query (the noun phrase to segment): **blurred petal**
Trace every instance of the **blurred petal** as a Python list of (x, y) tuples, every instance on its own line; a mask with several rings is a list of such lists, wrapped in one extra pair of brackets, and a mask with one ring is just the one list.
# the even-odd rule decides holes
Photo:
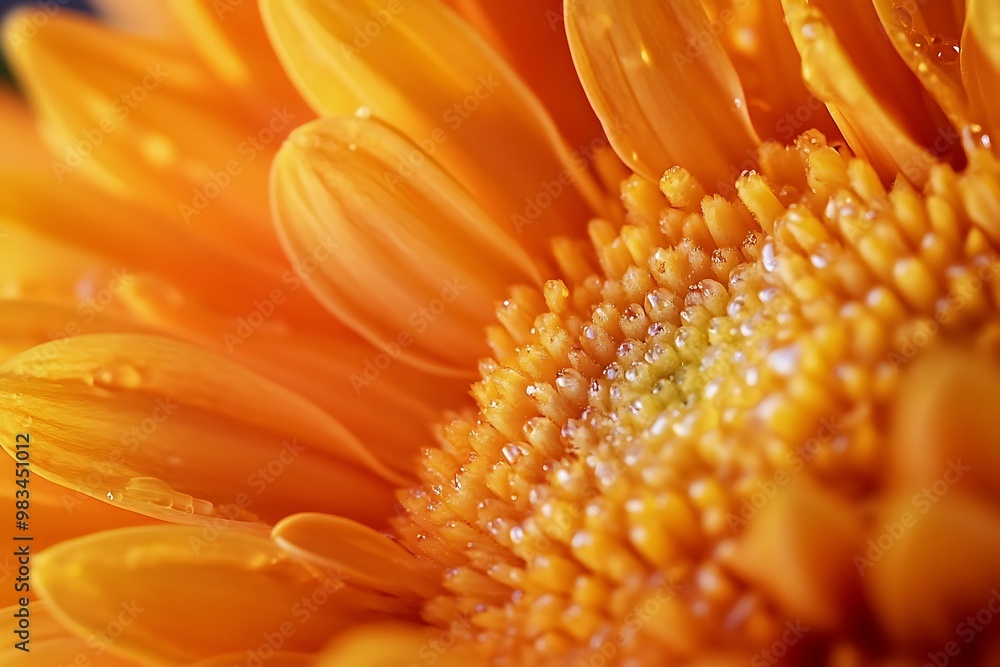
[(501, 3), (490, 0), (448, 0), (450, 4), (511, 64), (544, 104), (563, 135), (575, 149), (604, 139), (604, 132), (588, 101), (576, 74), (566, 39), (561, 0), (507, 0)]
[[(92, 498), (50, 482), (39, 476), (29, 474), (27, 485), (31, 502), (31, 548), (34, 553), (39, 553), (48, 548), (67, 540), (115, 528), (159, 524), (156, 520)], [(36, 591), (20, 592), (15, 590), (14, 583), (18, 564), (16, 557), (11, 551), (0, 557), (0, 605), (15, 604), (19, 597), (37, 598)], [(12, 482), (6, 485), (0, 495), (5, 507), (15, 508), (16, 491), (23, 489), (14, 484), (12, 472)], [(38, 628), (33, 626), (33, 643), (36, 638)], [(8, 664), (0, 659), (0, 664)]]
[[(268, 216), (263, 185), (267, 180), (269, 159), (283, 135), (302, 119), (286, 108), (275, 107), (267, 124), (247, 115), (236, 101), (222, 92), (218, 81), (204, 74), (198, 61), (190, 54), (161, 43), (118, 32), (70, 12), (60, 12), (34, 38), (17, 47), (4, 40), (11, 67), (43, 121), (44, 134), (56, 157), (52, 162), (54, 184), (85, 176), (118, 196), (138, 199), (179, 223), (190, 224), (196, 233), (243, 250), (277, 273), (288, 265), (276, 244)], [(12, 13), (3, 25), (8, 37), (25, 17), (24, 10)]]
[(385, 520), (391, 504), (390, 486), (402, 480), (382, 466), (342, 426), (305, 399), (237, 365), (205, 351), (167, 339), (134, 335), (91, 335), (50, 342), (9, 360), (0, 370), (0, 403), (10, 417), (0, 427), (8, 444), (14, 442), (14, 433), (30, 431), (38, 442), (32, 449), (32, 469), (60, 484), (148, 515), (178, 522), (209, 523), (221, 516), (231, 519), (272, 522), (297, 511), (325, 511), (380, 525)]
[[(266, 661), (267, 667), (311, 667), (315, 664), (313, 655), (300, 653), (274, 652)], [(246, 664), (249, 660), (248, 651), (244, 650), (207, 659), (190, 665), (190, 667), (234, 667), (234, 665)]]
[(786, 618), (799, 618), (807, 625), (834, 631), (846, 629), (851, 624), (850, 612), (857, 600), (856, 571), (852, 560), (863, 534), (862, 513), (847, 501), (809, 479), (798, 478), (777, 493), (749, 523), (732, 553), (726, 554), (729, 566), (774, 600)]
[(0, 663), (7, 667), (72, 666), (85, 665), (89, 667), (141, 667), (139, 663), (108, 653), (106, 649), (107, 637), (102, 641), (97, 635), (86, 639), (73, 634), (54, 618), (47, 603), (34, 600), (28, 607), (30, 616), (30, 640), (27, 644), (31, 651), (26, 652), (15, 648), (14, 643), (22, 640), (15, 634), (18, 620), (14, 615), (19, 609), (18, 605), (0, 610), (0, 631), (7, 640), (0, 647)]
[(12, 167), (24, 172), (30, 172), (36, 175), (47, 168), (49, 161), (49, 154), (38, 132), (36, 120), (24, 100), (6, 86), (0, 85), (0, 142), (5, 147), (0, 156), (0, 168)]
[(344, 583), (317, 576), (282, 553), (269, 539), (222, 530), (210, 534), (200, 527), (167, 526), (113, 531), (58, 545), (35, 559), (35, 579), (42, 593), (68, 625), (83, 635), (103, 630), (117, 620), (122, 628), (121, 636), (108, 646), (112, 652), (155, 664), (180, 665), (230, 652), (268, 650), (281, 638), (281, 650), (293, 652), (313, 652), (320, 648), (336, 630), (379, 615), (378, 610), (353, 607), (346, 596), (337, 595)]
[(901, 493), (883, 507), (876, 525), (880, 528), (857, 555), (870, 559), (864, 573), (864, 582), (877, 618), (894, 641), (910, 645), (938, 647), (955, 638), (956, 628), (968, 614), (974, 614), (997, 597), (997, 582), (1000, 578), (1000, 515), (995, 506), (972, 497), (962, 487), (946, 488), (944, 494), (938, 495), (933, 487), (921, 489), (915, 483), (911, 490), (915, 495)]
[(551, 236), (583, 229), (593, 208), (607, 208), (602, 196), (585, 172), (587, 159), (571, 155), (551, 118), (523, 81), (463, 22), (440, 2), (391, 3), (384, 0), (262, 0), (262, 13), (272, 41), (289, 74), (317, 112), (326, 116), (345, 116), (364, 106), (364, 112), (388, 122), (441, 164), (443, 168), (479, 199), (493, 219), (514, 225), (520, 219), (532, 222), (523, 226), (522, 242), (533, 251), (547, 251)]
[[(51, 196), (52, 184), (30, 173), (0, 170), (0, 183), (6, 194), (0, 201), (0, 219), (18, 228), (26, 228), (33, 234), (43, 234), (65, 245), (83, 249), (131, 278), (142, 271), (158, 274), (216, 311), (234, 317), (246, 314), (254, 302), (268, 295), (279, 285), (285, 287), (287, 277), (292, 275), (290, 267), (283, 274), (262, 265), (250, 255), (234, 249), (231, 243), (205, 239), (183, 223), (150, 210), (140, 203), (108, 194), (81, 180), (68, 181), (60, 186), (60, 197)], [(286, 300), (281, 309), (282, 319), (318, 329), (330, 325), (330, 318), (323, 308), (305, 291), (297, 294), (287, 290)], [(32, 264), (39, 265), (37, 257), (47, 256), (32, 252)], [(45, 271), (52, 271), (53, 257), (46, 261)]]
[(216, 352), (302, 395), (343, 423), (381, 463), (407, 478), (414, 474), (413, 459), (432, 440), (431, 426), (440, 418), (443, 408), (458, 409), (468, 401), (468, 381), (428, 374), (400, 361), (395, 354), (369, 343), (332, 318), (324, 336), (286, 326), (280, 321), (286, 302), (282, 300), (292, 295), (293, 287), (272, 291), (235, 321), (199, 307), (192, 297), (174, 295), (174, 291), (150, 277), (138, 276), (121, 297), (147, 326), (156, 327), (160, 332)]
[(267, 40), (257, 3), (250, 0), (237, 2), (220, 2), (216, 0), (171, 0), (168, 4), (172, 17), (180, 26), (191, 42), (220, 78), (241, 91), (248, 97), (247, 104), (254, 105), (264, 122), (274, 104), (279, 103), (291, 106), (296, 115), (308, 121), (308, 107), (296, 91), (271, 48), (266, 48)]
[[(684, 165), (708, 188), (720, 181), (729, 184), (747, 159), (752, 159), (758, 140), (747, 113), (745, 96), (729, 56), (710, 29), (708, 19), (698, 0), (636, 0), (626, 3), (611, 0), (565, 1), (566, 26), (573, 58), (584, 87), (618, 155), (635, 171), (655, 183), (669, 167)], [(685, 54), (686, 46), (695, 39), (704, 46), (695, 59)]]
[[(405, 626), (387, 626), (361, 628), (345, 634), (334, 642), (317, 661), (317, 667), (399, 667), (426, 661), (439, 667), (469, 667), (488, 663), (487, 656), (477, 652), (475, 645), (453, 645), (452, 635), (442, 636), (447, 631), (429, 632)], [(445, 642), (452, 644), (445, 649)]]
[[(491, 219), (475, 200), (418, 148), (378, 121), (349, 118), (319, 120), (296, 130), (275, 161), (272, 189), (275, 215), (289, 254), (303, 264), (321, 248), (329, 248), (334, 258), (322, 262), (307, 284), (337, 317), (374, 343), (398, 347), (404, 358), (430, 371), (449, 375), (471, 375), (476, 359), (488, 353), (481, 332), (493, 318), (493, 307), (511, 284), (540, 282), (535, 266), (507, 228)], [(419, 155), (421, 167), (411, 168), (408, 162)]]
[(1000, 416), (995, 409), (996, 397), (1000, 395), (1000, 367), (972, 350), (948, 347), (924, 353), (908, 371), (899, 393), (894, 399), (890, 445), (888, 449), (889, 481), (895, 490), (917, 488), (937, 481), (957, 462), (970, 468), (963, 476), (962, 487), (968, 489), (972, 488), (1000, 503), (1000, 489), (996, 483), (1000, 475)]

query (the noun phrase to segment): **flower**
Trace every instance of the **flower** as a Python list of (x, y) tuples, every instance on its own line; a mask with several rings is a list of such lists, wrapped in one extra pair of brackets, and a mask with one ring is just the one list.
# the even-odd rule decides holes
[[(29, 239), (60, 260), (44, 279), (19, 257), (6, 362), (0, 369), (3, 446), (16, 457), (16, 434), (29, 432), (31, 469), (74, 492), (99, 521), (46, 537), (50, 544), (114, 522), (118, 507), (179, 525), (138, 525), (55, 544), (34, 562), (43, 655), (59, 662), (89, 646), (103, 659), (159, 664), (532, 665), (994, 664), (1000, 656), (994, 626), (1000, 527), (992, 399), (1000, 388), (995, 245), (1000, 244), (1000, 171), (994, 153), (1000, 22), (996, 3), (839, 0), (571, 0), (542, 12), (524, 0), (503, 5), (363, 0), (262, 0), (260, 13), (278, 60), (261, 48), (262, 28), (241, 3), (176, 0), (154, 36), (142, 38), (59, 13), (20, 45), (30, 13), (7, 20), (10, 57), (57, 155), (43, 160), (18, 102), (3, 101), (19, 168), (4, 164), (3, 218), (60, 240)], [(606, 134), (598, 131), (556, 38), (563, 27), (582, 88)], [(30, 348), (67, 320), (66, 336)], [(262, 186), (270, 170), (270, 209)]]

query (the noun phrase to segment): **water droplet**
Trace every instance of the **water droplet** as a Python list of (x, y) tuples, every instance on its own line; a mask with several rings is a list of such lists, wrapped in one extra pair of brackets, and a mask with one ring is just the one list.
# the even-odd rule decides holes
[(371, 117), (372, 113), (370, 107), (364, 105), (358, 107), (355, 111), (355, 117), (366, 119)]
[(909, 11), (902, 7), (896, 7), (892, 14), (892, 18), (893, 22), (896, 26), (905, 30), (911, 29), (913, 24), (913, 20)]
[(774, 245), (773, 241), (769, 241), (763, 245), (761, 258), (764, 269), (768, 272), (773, 272), (777, 267), (777, 262)]
[(990, 136), (985, 133), (981, 125), (977, 124), (972, 124), (963, 128), (962, 133), (963, 147), (968, 152), (972, 152), (983, 149), (989, 150), (992, 146), (992, 142)]
[(800, 30), (803, 37), (807, 40), (811, 41), (819, 39), (824, 36), (828, 28), (828, 24), (825, 18), (818, 14), (814, 14), (809, 20), (803, 23)]
[(122, 498), (120, 493), (116, 494), (113, 490), (108, 490), (106, 496), (109, 501), (113, 502)]
[(139, 370), (134, 366), (126, 364), (103, 368), (98, 370), (93, 374), (93, 385), (111, 389), (134, 389), (140, 386), (143, 378)]
[(943, 65), (948, 66), (956, 64), (959, 62), (961, 54), (961, 47), (958, 41), (938, 35), (936, 35), (931, 38), (932, 53), (934, 60)]
[(790, 376), (796, 372), (801, 354), (801, 349), (796, 345), (787, 347), (778, 349), (772, 352), (768, 357), (768, 365), (777, 373), (784, 376)]
[(744, 108), (745, 103), (743, 98), (739, 97), (735, 97), (733, 101), (736, 108), (736, 109), (740, 110)]

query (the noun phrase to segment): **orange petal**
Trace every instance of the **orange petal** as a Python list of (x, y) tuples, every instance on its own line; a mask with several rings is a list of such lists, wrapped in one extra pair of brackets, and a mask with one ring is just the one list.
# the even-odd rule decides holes
[(585, 171), (589, 157), (571, 154), (544, 108), (508, 65), (449, 9), (439, 2), (388, 3), (384, 0), (262, 0), (263, 17), (276, 52), (305, 97), (322, 116), (345, 116), (359, 108), (391, 124), (427, 152), (482, 202), (492, 218), (518, 227), (524, 243), (533, 250), (547, 251), (551, 236), (581, 230), (591, 214), (591, 207), (608, 208), (597, 188)]
[(421, 663), (433, 664), (437, 667), (470, 667), (489, 664), (486, 656), (478, 652), (475, 646), (455, 644), (450, 632), (446, 637), (442, 631), (434, 632), (422, 631), (408, 626), (386, 625), (376, 625), (346, 633), (332, 644), (317, 661), (316, 667), (394, 667)]
[[(748, 111), (755, 128), (762, 139), (773, 139), (789, 145), (801, 133), (810, 129), (818, 129), (829, 139), (835, 138), (839, 133), (825, 106), (808, 91), (801, 78), (801, 62), (785, 23), (781, 4), (772, 0), (701, 0), (713, 28), (732, 61), (746, 95)], [(697, 41), (688, 53), (698, 53)]]
[(975, 137), (977, 142), (987, 146), (1000, 139), (1000, 71), (1000, 7), (993, 0), (968, 0), (967, 5), (968, 16), (961, 42), (962, 55), (960, 64), (965, 88), (968, 94), (974, 118), (987, 134), (984, 142), (982, 135)]
[(852, 559), (863, 534), (861, 512), (845, 500), (807, 478), (801, 476), (781, 490), (751, 519), (732, 552), (726, 554), (727, 564), (754, 586), (761, 589), (775, 601), (787, 618), (800, 618), (805, 624), (830, 630), (846, 628), (852, 621), (849, 611), (857, 600), (856, 572)]
[(383, 524), (391, 504), (390, 485), (402, 480), (379, 464), (339, 423), (299, 396), (235, 364), (203, 350), (163, 338), (134, 335), (90, 335), (50, 342), (21, 354), (0, 367), (0, 402), (10, 417), (0, 427), (12, 456), (15, 433), (30, 432), (35, 442), (31, 460), (33, 470), (63, 485), (150, 516), (178, 522), (211, 523), (219, 518), (272, 522), (297, 511), (315, 510), (341, 514), (374, 524)]
[(267, 45), (267, 39), (256, 2), (219, 2), (215, 0), (171, 0), (167, 5), (174, 21), (220, 78), (241, 91), (246, 98), (246, 104), (254, 106), (265, 123), (275, 104), (289, 105), (302, 123), (310, 119), (308, 107), (296, 91), (272, 50)]
[[(745, 161), (754, 158), (758, 140), (748, 116), (745, 97), (733, 65), (721, 44), (711, 31), (707, 17), (698, 0), (635, 0), (624, 4), (615, 0), (591, 0), (580, 2), (565, 1), (565, 14), (570, 46), (582, 83), (618, 155), (636, 172), (656, 183), (667, 168), (679, 165), (688, 169), (707, 187), (718, 182), (730, 183), (738, 176)], [(687, 54), (685, 49), (694, 38), (700, 39), (696, 58)]]
[(356, 522), (340, 517), (322, 514), (299, 514), (284, 519), (273, 528), (272, 536), (276, 543), (289, 553), (324, 569), (332, 569), (356, 586), (400, 597), (415, 597), (427, 600), (440, 590), (433, 579), (436, 573), (421, 566), (415, 556), (387, 536)]
[(0, 142), (5, 147), (0, 157), (0, 167), (13, 167), (19, 170), (36, 174), (45, 170), (49, 162), (49, 154), (38, 132), (35, 118), (25, 101), (13, 91), (5, 86), (0, 85)]
[(448, 0), (450, 4), (512, 64), (520, 75), (544, 104), (558, 126), (560, 131), (573, 147), (586, 147), (595, 142), (605, 141), (605, 135), (576, 75), (565, 33), (561, 0), (508, 0), (504, 2), (489, 0)]
[(148, 0), (140, 4), (132, 0), (90, 0), (89, 3), (108, 25), (113, 26), (117, 29), (157, 38), (177, 41), (186, 39), (182, 30), (172, 15), (169, 0)]
[(14, 645), (22, 641), (22, 637), (16, 635), (19, 619), (13, 615), (21, 611), (20, 604), (0, 609), (0, 631), (7, 640), (0, 647), (0, 663), (7, 667), (69, 666), (104, 667), (140, 667), (138, 663), (107, 652), (106, 643), (95, 636), (88, 640), (73, 634), (54, 618), (47, 602), (33, 601), (27, 607), (30, 625), (29, 641), (25, 645), (29, 650), (24, 652)]
[(932, 113), (935, 104), (885, 39), (875, 11), (867, 0), (809, 2), (805, 0), (782, 0), (788, 26), (802, 59), (805, 82), (827, 106), (853, 150), (873, 164), (883, 179), (890, 182), (899, 172), (918, 185), (924, 184), (929, 167), (941, 160), (953, 160), (961, 164), (961, 147), (958, 141), (948, 141), (948, 137), (957, 135), (940, 112)]
[(122, 633), (108, 648), (114, 653), (134, 658), (144, 663), (179, 665), (227, 653), (279, 649), (292, 652), (312, 652), (320, 648), (334, 632), (351, 624), (379, 616), (371, 610), (353, 607), (338, 594), (344, 582), (318, 576), (285, 555), (269, 539), (223, 530), (208, 535), (201, 527), (168, 526), (111, 531), (65, 543), (35, 558), (35, 583), (65, 624), (83, 635), (105, 631), (116, 621)]
[(139, 276), (121, 296), (145, 326), (157, 327), (160, 332), (213, 351), (234, 360), (305, 397), (342, 422), (383, 464), (408, 478), (414, 474), (413, 458), (432, 440), (431, 426), (438, 421), (444, 409), (460, 409), (468, 400), (468, 381), (431, 375), (402, 362), (395, 355), (369, 343), (328, 316), (331, 322), (322, 336), (282, 324), (286, 299), (294, 295), (293, 287), (271, 291), (237, 319), (221, 316), (199, 307), (192, 297), (160, 298), (161, 294), (174, 292), (150, 277)]
[[(265, 655), (269, 655), (266, 661), (267, 667), (312, 667), (314, 663), (314, 655), (300, 653), (276, 652), (272, 653), (265, 651)], [(191, 667), (232, 667), (236, 665), (245, 664), (249, 660), (248, 651), (242, 651), (218, 656), (201, 661), (189, 666)]]
[[(151, 211), (140, 203), (116, 197), (80, 180), (68, 181), (59, 186), (60, 197), (52, 197), (53, 184), (32, 173), (0, 170), (0, 182), (6, 194), (0, 202), (0, 216), (15, 226), (56, 239), (59, 243), (83, 249), (132, 279), (140, 273), (151, 272), (159, 275), (211, 308), (234, 318), (247, 314), (254, 301), (266, 298), (279, 284), (287, 297), (281, 308), (281, 319), (319, 329), (328, 325), (330, 318), (323, 308), (305, 291), (297, 294), (288, 289), (288, 277), (295, 278), (290, 268), (269, 271), (250, 255), (236, 251), (229, 242), (210, 242), (181, 222)], [(47, 257), (43, 271), (52, 272), (58, 258), (40, 250), (23, 256), (19, 263), (31, 263), (39, 272), (43, 269), (37, 257)], [(118, 301), (121, 292), (116, 289), (112, 295), (100, 295)], [(80, 294), (78, 301), (83, 302), (89, 297)]]
[(996, 482), (1000, 475), (1000, 417), (995, 409), (996, 398), (1000, 393), (1000, 367), (972, 350), (946, 347), (924, 353), (907, 372), (893, 408), (891, 445), (888, 449), (889, 481), (893, 488), (909, 489), (933, 483), (947, 473), (952, 477), (962, 471), (962, 488), (972, 489), (1000, 503), (1000, 491)]
[(13, 47), (7, 38), (27, 16), (22, 9), (11, 14), (4, 24), (4, 42), (11, 67), (44, 122), (45, 137), (55, 154), (51, 184), (86, 177), (119, 196), (135, 198), (181, 224), (190, 224), (196, 232), (245, 251), (278, 273), (287, 266), (274, 239), (264, 197), (270, 157), (287, 131), (302, 120), (289, 110), (276, 106), (266, 126), (249, 115), (232, 95), (227, 98), (219, 81), (205, 74), (201, 62), (188, 53), (157, 42), (118, 32), (68, 11), (55, 14), (36, 36), (22, 45)]
[(974, 615), (988, 604), (994, 607), (1000, 603), (997, 582), (1000, 578), (1000, 511), (995, 503), (988, 504), (968, 494), (966, 488), (930, 485), (922, 490), (914, 483), (912, 493), (901, 493), (884, 506), (878, 521), (878, 528), (858, 553), (859, 571), (863, 567), (864, 582), (878, 619), (894, 641), (935, 649), (956, 638), (957, 626), (969, 615)]
[[(433, 372), (455, 375), (472, 374), (475, 360), (487, 353), (482, 331), (493, 318), (493, 306), (513, 283), (541, 281), (531, 259), (516, 242), (513, 232), (490, 218), (474, 199), (418, 148), (382, 123), (362, 118), (321, 119), (296, 130), (275, 159), (272, 189), (274, 212), (289, 254), (304, 265), (308, 258), (321, 258), (307, 284), (328, 309), (370, 341), (398, 348), (405, 359)], [(418, 158), (420, 166), (410, 166)]]
[[(105, 503), (57, 485), (29, 472), (26, 490), (30, 492), (31, 508), (30, 534), (34, 538), (31, 543), (32, 553), (39, 553), (48, 548), (67, 540), (113, 528), (157, 524), (156, 520)], [(17, 591), (14, 586), (18, 566), (17, 557), (9, 550), (0, 560), (0, 605), (14, 604), (22, 597), (37, 598), (36, 591)], [(12, 482), (6, 486), (0, 495), (5, 507), (15, 508), (16, 491), (25, 490), (23, 486), (16, 486), (12, 475)], [(33, 627), (33, 642), (36, 637), (38, 627)], [(0, 659), (0, 664), (8, 664)]]

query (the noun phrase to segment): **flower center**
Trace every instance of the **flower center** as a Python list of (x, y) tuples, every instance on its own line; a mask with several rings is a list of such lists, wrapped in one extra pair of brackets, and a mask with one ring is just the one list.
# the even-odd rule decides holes
[[(937, 164), (922, 195), (902, 180), (888, 193), (868, 163), (845, 155), (812, 131), (787, 148), (768, 143), (759, 152), (760, 171), (742, 174), (729, 196), (708, 196), (684, 169), (670, 169), (657, 187), (635, 176), (623, 188), (627, 224), (619, 229), (601, 220), (590, 225), (593, 251), (566, 240), (554, 244), (563, 279), (549, 281), (541, 292), (518, 290), (497, 310), (501, 326), (489, 334), (495, 358), (480, 365), (483, 379), (471, 388), (480, 410), (441, 426), (440, 447), (425, 451), (421, 486), (400, 494), (407, 513), (395, 521), (403, 544), (441, 569), (442, 592), (424, 605), (425, 620), (477, 640), (486, 652), (524, 665), (605, 657), (606, 664), (689, 656), (709, 649), (770, 646), (796, 617), (825, 630), (839, 625), (857, 602), (840, 588), (858, 586), (850, 556), (862, 545), (864, 518), (855, 508), (882, 488), (892, 399), (912, 355), (907, 345), (933, 321), (935, 344), (957, 337), (992, 349), (997, 334), (991, 278), (996, 267), (998, 163), (987, 153), (974, 153), (964, 175)], [(775, 531), (765, 512), (779, 512), (781, 494), (795, 500), (781, 521), (795, 521), (804, 512), (810, 528)], [(814, 650), (820, 631), (787, 649), (803, 657)], [(786, 560), (772, 562), (753, 549), (764, 539)], [(877, 640), (859, 633), (857, 651), (876, 651)]]

